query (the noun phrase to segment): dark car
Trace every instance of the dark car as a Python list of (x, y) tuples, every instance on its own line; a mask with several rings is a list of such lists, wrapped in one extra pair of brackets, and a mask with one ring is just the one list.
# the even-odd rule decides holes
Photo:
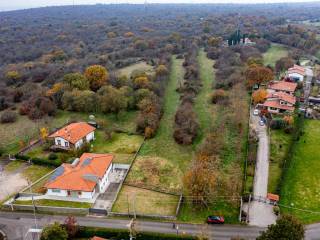
[(208, 224), (223, 224), (224, 222), (224, 217), (220, 216), (208, 216), (207, 221)]

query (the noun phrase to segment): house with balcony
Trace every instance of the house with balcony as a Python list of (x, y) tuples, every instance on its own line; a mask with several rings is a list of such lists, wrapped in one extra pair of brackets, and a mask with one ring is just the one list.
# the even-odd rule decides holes
[(111, 154), (84, 153), (79, 159), (75, 159), (72, 164), (64, 163), (57, 169), (48, 181), (45, 186), (47, 190), (46, 195), (51, 196), (70, 198), (92, 199), (100, 193), (104, 193), (109, 185), (111, 174), (113, 170), (113, 162), (114, 156)]
[(268, 111), (268, 112), (276, 114), (288, 112), (291, 113), (295, 110), (296, 97), (292, 95), (285, 92), (269, 92), (266, 100), (263, 105)]
[(81, 148), (84, 144), (90, 142), (94, 140), (95, 135), (94, 135), (96, 128), (92, 126), (85, 122), (78, 122), (76, 123), (72, 123), (58, 130), (49, 136), (50, 139), (53, 139), (54, 144), (50, 148), (54, 150), (56, 149), (69, 150), (77, 149)]

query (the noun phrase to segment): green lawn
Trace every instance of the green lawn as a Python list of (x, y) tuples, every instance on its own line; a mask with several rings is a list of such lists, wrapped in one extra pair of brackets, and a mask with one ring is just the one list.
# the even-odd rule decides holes
[[(58, 200), (54, 200), (40, 199), (41, 200), (36, 200), (34, 201), (36, 206), (46, 206), (59, 207), (63, 207), (80, 208), (90, 208), (92, 204), (91, 203), (81, 202), (63, 201)], [(31, 200), (27, 201), (16, 200), (14, 203), (14, 204), (27, 205), (32, 205), (32, 201)]]
[(264, 65), (269, 65), (274, 67), (277, 60), (278, 60), (283, 57), (286, 57), (288, 54), (288, 50), (282, 45), (273, 43), (266, 53), (263, 54), (263, 57)]
[(201, 81), (203, 85), (202, 89), (197, 96), (195, 101), (194, 108), (200, 123), (200, 130), (197, 138), (194, 144), (200, 143), (204, 139), (205, 135), (208, 131), (212, 125), (212, 120), (213, 110), (214, 106), (210, 102), (210, 95), (212, 92), (212, 88), (215, 76), (213, 67), (214, 61), (206, 57), (206, 52), (201, 48), (198, 55), (198, 60), (200, 76)]
[(96, 138), (92, 144), (93, 146), (92, 152), (99, 153), (116, 153), (131, 154), (136, 152), (139, 148), (143, 141), (143, 137), (139, 135), (129, 135), (125, 133), (113, 133), (111, 139), (106, 140), (105, 136), (105, 133), (102, 131), (96, 131), (95, 135), (95, 139)]
[[(290, 213), (294, 215), (305, 223), (310, 223), (320, 221), (320, 149), (319, 145), (320, 141), (320, 121), (314, 120), (305, 120), (304, 129), (305, 134), (296, 142), (293, 157), (288, 167), (280, 197), (281, 197), (280, 202), (283, 206), (281, 208), (282, 212)], [(304, 209), (304, 211), (286, 208), (287, 206), (302, 209)]]
[[(185, 203), (182, 205), (178, 219), (179, 221), (197, 223), (204, 223), (209, 215), (219, 215), (224, 216), (226, 223), (235, 223), (233, 224), (239, 223), (238, 218), (239, 212), (239, 208), (235, 207), (229, 203), (225, 201), (221, 200), (215, 200), (214, 204), (208, 206), (208, 208), (198, 209), (189, 203)], [(238, 205), (238, 203), (235, 204)]]
[(176, 167), (182, 170), (182, 171), (186, 169), (189, 164), (191, 160), (193, 155), (193, 151), (192, 146), (182, 146), (176, 143), (173, 137), (174, 119), (177, 107), (180, 103), (180, 95), (176, 91), (179, 83), (183, 78), (184, 71), (182, 65), (183, 60), (174, 58), (173, 56), (172, 61), (171, 71), (168, 84), (166, 90), (164, 98), (164, 112), (156, 135), (153, 139), (147, 140), (141, 150), (140, 155), (142, 156), (159, 157), (167, 159), (170, 162)]
[(271, 130), (270, 141), (270, 158), (269, 171), (268, 188), (268, 192), (275, 193), (276, 193), (278, 184), (281, 176), (282, 170), (282, 166), (285, 155), (288, 150), (289, 145), (291, 137), (291, 135), (290, 134), (286, 134), (283, 130)]

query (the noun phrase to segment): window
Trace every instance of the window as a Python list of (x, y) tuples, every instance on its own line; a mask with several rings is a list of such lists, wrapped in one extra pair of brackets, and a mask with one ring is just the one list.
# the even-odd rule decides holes
[(56, 193), (60, 193), (60, 189), (52, 189), (52, 192)]
[(79, 196), (82, 194), (80, 190), (78, 193)]
[(61, 140), (58, 139), (57, 142), (58, 145), (61, 145)]
[(69, 142), (65, 142), (65, 147), (69, 147)]

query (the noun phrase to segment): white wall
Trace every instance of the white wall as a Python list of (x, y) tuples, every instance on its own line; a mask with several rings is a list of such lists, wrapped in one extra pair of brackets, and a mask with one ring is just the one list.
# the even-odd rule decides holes
[(80, 196), (78, 193), (80, 191), (73, 191), (77, 193), (78, 194), (74, 195), (68, 196), (68, 191), (66, 190), (60, 190), (60, 192), (53, 192), (53, 189), (48, 189), (46, 194), (52, 196), (66, 197), (66, 198), (70, 197), (74, 197), (90, 199), (93, 198), (95, 191), (94, 189), (92, 192), (86, 192), (82, 191)]
[(299, 81), (303, 81), (304, 80), (304, 76), (300, 74), (296, 73), (291, 73), (289, 74), (288, 75), (288, 76), (295, 79), (299, 79)]
[(112, 169), (112, 165), (114, 164), (111, 163), (105, 174), (102, 179), (99, 180), (99, 187), (100, 193), (106, 192), (105, 191), (106, 189), (110, 183), (109, 175)]
[(65, 190), (60, 190), (60, 192), (53, 192), (53, 189), (48, 189), (46, 194), (49, 195), (57, 196), (66, 197), (67, 195), (67, 191)]
[(59, 139), (61, 142), (61, 146), (66, 147), (65, 143), (67, 143), (65, 142), (69, 143), (69, 146), (67, 147), (70, 147), (70, 143), (66, 140), (60, 137), (55, 137), (55, 145), (59, 145), (58, 142)]
[(86, 137), (87, 142), (89, 142), (93, 140), (94, 140), (94, 135), (95, 137), (94, 132), (94, 131), (90, 133), (86, 136)]

